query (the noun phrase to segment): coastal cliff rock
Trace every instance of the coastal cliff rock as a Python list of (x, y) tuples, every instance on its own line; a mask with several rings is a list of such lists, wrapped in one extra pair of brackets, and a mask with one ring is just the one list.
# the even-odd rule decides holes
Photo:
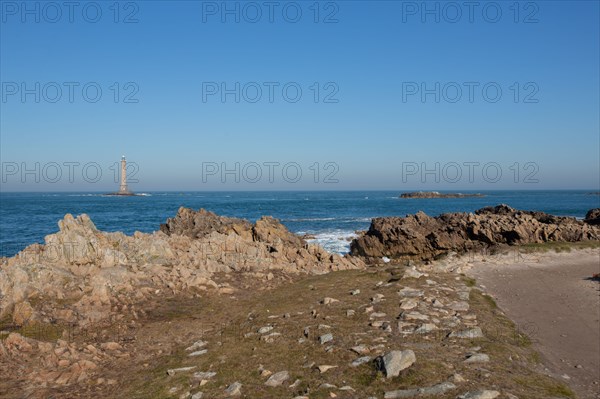
[[(474, 213), (448, 213), (435, 217), (431, 217), (422, 212), (404, 217), (373, 218), (369, 230), (364, 234), (351, 242), (351, 255), (369, 258), (410, 258), (424, 260), (429, 260), (452, 251), (460, 253), (501, 244), (512, 245), (553, 241), (565, 241), (570, 242), (600, 239), (600, 228), (574, 218), (553, 216), (545, 213), (516, 210), (506, 205), (482, 208)], [(593, 219), (596, 213), (589, 214)]]
[[(59, 231), (45, 237), (45, 245), (33, 244), (11, 258), (2, 258), (0, 265), (0, 318), (12, 312), (18, 304), (31, 298), (43, 298), (47, 302), (58, 301), (69, 303), (68, 312), (59, 314), (53, 309), (47, 309), (52, 317), (66, 321), (78, 320), (83, 323), (96, 322), (107, 316), (118, 295), (141, 297), (157, 290), (167, 290), (172, 293), (204, 291), (210, 289), (225, 291), (210, 278), (215, 273), (247, 272), (265, 280), (272, 270), (287, 273), (325, 273), (330, 271), (361, 268), (365, 266), (360, 259), (330, 254), (318, 245), (310, 244), (290, 232), (276, 219), (264, 216), (254, 224), (241, 219), (222, 217), (204, 210), (195, 211), (181, 207), (177, 215), (161, 226), (161, 230), (150, 234), (136, 232), (132, 237), (121, 233), (108, 233), (99, 231), (87, 215), (73, 216), (68, 214), (58, 223)], [(21, 324), (26, 322), (20, 315), (18, 319)]]
[(469, 194), (457, 193), (441, 193), (436, 191), (432, 191), (428, 192), (419, 191), (417, 192), (402, 193), (399, 198), (411, 198), (420, 199), (443, 198), (459, 198), (480, 197), (485, 197), (485, 195), (478, 193)]

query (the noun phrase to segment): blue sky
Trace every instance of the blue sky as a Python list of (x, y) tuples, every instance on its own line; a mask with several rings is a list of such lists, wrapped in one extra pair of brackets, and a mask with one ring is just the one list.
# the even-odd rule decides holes
[[(599, 3), (595, 1), (480, 2), (471, 11), (461, 2), (348, 1), (326, 2), (275, 2), (272, 17), (265, 2), (147, 1), (128, 2), (81, 2), (71, 11), (59, 2), (2, 2), (0, 46), (2, 191), (99, 191), (116, 189), (114, 165), (126, 153), (138, 182), (129, 183), (135, 191), (166, 190), (428, 189), (451, 190), (542, 189), (600, 189)], [(222, 83), (231, 93), (221, 98)]]

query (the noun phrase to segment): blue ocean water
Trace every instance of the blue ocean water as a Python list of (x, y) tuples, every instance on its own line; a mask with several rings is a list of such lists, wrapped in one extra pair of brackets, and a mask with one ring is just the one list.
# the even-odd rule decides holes
[(301, 234), (313, 234), (318, 242), (331, 252), (348, 252), (349, 242), (355, 231), (367, 229), (371, 218), (379, 216), (404, 216), (421, 210), (432, 216), (447, 212), (470, 212), (486, 206), (504, 203), (518, 209), (542, 211), (556, 215), (583, 218), (588, 209), (600, 207), (600, 195), (591, 195), (589, 191), (481, 191), (487, 196), (480, 198), (445, 199), (399, 199), (399, 191), (259, 192), (150, 192), (143, 196), (127, 197), (106, 196), (98, 193), (0, 193), (0, 256), (12, 256), (30, 244), (37, 242), (43, 243), (44, 236), (58, 231), (57, 222), (67, 213), (76, 214), (87, 213), (99, 229), (105, 231), (122, 231), (127, 234), (156, 231), (166, 219), (175, 215), (179, 207), (204, 208), (221, 215), (244, 218), (254, 221), (263, 215), (271, 215), (281, 220), (291, 231)]

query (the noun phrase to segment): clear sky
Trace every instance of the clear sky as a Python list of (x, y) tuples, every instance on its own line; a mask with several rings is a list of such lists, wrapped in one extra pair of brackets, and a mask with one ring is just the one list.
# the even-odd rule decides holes
[(344, 1), (326, 2), (210, 2), (194, 1), (72, 2), (1, 1), (2, 11), (0, 47), (2, 191), (96, 191), (116, 189), (115, 166), (124, 153), (138, 182), (129, 182), (135, 191), (165, 190), (430, 189), (600, 189), (599, 1), (469, 2)]

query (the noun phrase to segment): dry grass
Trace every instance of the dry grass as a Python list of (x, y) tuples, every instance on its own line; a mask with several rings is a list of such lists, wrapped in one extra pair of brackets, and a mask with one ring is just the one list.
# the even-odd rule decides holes
[[(470, 302), (486, 338), (458, 341), (445, 338), (449, 331), (423, 336), (388, 335), (368, 325), (369, 320), (363, 310), (373, 295), (379, 292), (385, 295), (386, 301), (375, 306), (377, 311), (387, 313), (391, 323), (399, 313), (396, 282), (392, 287), (375, 288), (376, 282), (390, 280), (390, 274), (380, 269), (369, 271), (343, 271), (321, 276), (302, 277), (271, 290), (238, 292), (235, 297), (217, 296), (194, 299), (171, 298), (150, 312), (151, 325), (144, 326), (148, 334), (137, 341), (148, 343), (161, 330), (163, 346), (165, 338), (173, 344), (173, 350), (152, 359), (150, 367), (144, 368), (141, 360), (130, 372), (127, 384), (112, 392), (115, 397), (123, 395), (134, 398), (157, 398), (178, 397), (181, 392), (202, 390), (208, 398), (221, 398), (226, 387), (234, 381), (241, 381), (244, 398), (285, 398), (310, 392), (311, 399), (328, 398), (332, 389), (317, 389), (323, 382), (338, 386), (351, 385), (357, 392), (334, 391), (339, 399), (372, 396), (382, 397), (385, 391), (434, 385), (446, 380), (454, 373), (460, 373), (468, 381), (444, 397), (452, 398), (468, 390), (493, 387), (503, 392), (509, 392), (521, 398), (547, 397), (551, 391), (572, 398), (567, 387), (537, 371), (536, 362), (539, 358), (527, 337), (519, 332), (511, 321), (502, 315), (490, 298), (473, 289)], [(378, 343), (378, 338), (386, 338), (385, 350), (412, 348), (417, 355), (417, 363), (397, 377), (387, 381), (372, 362), (353, 369), (348, 365), (358, 356), (348, 349), (361, 342), (371, 346)], [(168, 377), (166, 369), (197, 365), (196, 371), (216, 371), (218, 375), (202, 388), (190, 382), (190, 373)], [(288, 370), (291, 378), (281, 387), (272, 388), (264, 386), (265, 377), (261, 377), (258, 370), (259, 365), (273, 372)], [(481, 352), (489, 354), (493, 361), (480, 367), (463, 363), (468, 347), (481, 346)], [(257, 336), (244, 339), (244, 334), (271, 324), (283, 335), (271, 343), (261, 342)], [(183, 349), (197, 339), (209, 341), (208, 354), (190, 359)], [(328, 331), (316, 329), (319, 324), (330, 325), (335, 338), (331, 352), (317, 342), (317, 336)], [(302, 367), (313, 362), (317, 365), (335, 365), (340, 366), (321, 375), (316, 369)], [(440, 285), (456, 285), (455, 276), (435, 275)], [(341, 300), (329, 306), (318, 304), (326, 296)], [(305, 327), (310, 327), (309, 339), (303, 344), (298, 343)], [(361, 295), (349, 296), (349, 290), (361, 288)], [(298, 378), (302, 382), (294, 389), (286, 387)], [(346, 309), (354, 309), (357, 316), (346, 318)], [(423, 278), (410, 284), (426, 287)], [(179, 388), (175, 394), (168, 393), (173, 386)], [(318, 313), (316, 318), (311, 315), (313, 308)]]

